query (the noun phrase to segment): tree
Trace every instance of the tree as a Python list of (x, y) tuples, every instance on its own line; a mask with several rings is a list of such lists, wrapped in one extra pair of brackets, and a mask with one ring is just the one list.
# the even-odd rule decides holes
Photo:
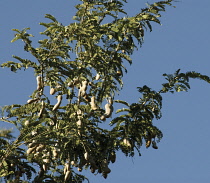
[[(210, 82), (209, 77), (193, 72), (181, 73), (179, 69), (173, 74), (164, 74), (167, 81), (157, 93), (147, 86), (137, 87), (142, 96), (138, 102), (132, 104), (119, 100), (115, 100), (116, 95), (123, 87), (122, 77), (127, 71), (122, 62), (127, 61), (132, 64), (130, 56), (137, 47), (143, 43), (144, 31), (148, 29), (152, 31), (152, 22), (160, 23), (159, 19), (161, 11), (165, 11), (165, 5), (171, 5), (172, 0), (158, 2), (148, 6), (135, 16), (129, 18), (122, 8), (125, 1), (102, 1), (98, 0), (92, 1), (83, 0), (80, 5), (75, 6), (78, 10), (74, 18), (75, 22), (65, 26), (59, 23), (54, 16), (47, 14), (46, 18), (50, 19), (50, 23), (39, 23), (47, 29), (42, 33), (46, 39), (39, 41), (39, 47), (33, 47), (31, 39), (32, 35), (26, 32), (30, 29), (19, 30), (15, 29), (16, 34), (12, 42), (21, 39), (24, 43), (24, 50), (30, 53), (34, 57), (33, 61), (14, 56), (19, 62), (9, 62), (2, 64), (2, 67), (9, 67), (14, 72), (20, 69), (33, 68), (37, 81), (37, 88), (24, 106), (15, 104), (3, 107), (1, 120), (16, 125), (20, 132), (19, 136), (10, 142), (11, 136), (9, 131), (1, 131), (1, 176), (10, 182), (17, 182), (22, 179), (25, 173), (28, 180), (35, 182), (81, 182), (86, 179), (80, 172), (83, 168), (87, 168), (94, 172), (102, 173), (105, 178), (111, 171), (108, 166), (110, 162), (114, 163), (116, 156), (116, 151), (121, 151), (127, 156), (134, 156), (137, 152), (140, 156), (140, 148), (145, 142), (147, 147), (158, 148), (156, 143), (162, 138), (162, 133), (153, 123), (154, 118), (161, 119), (162, 95), (167, 92), (185, 91), (189, 89), (189, 78), (198, 78)], [(115, 110), (118, 116), (111, 118), (116, 102), (127, 107)], [(56, 104), (52, 103), (50, 94), (55, 95), (58, 100)], [(111, 127), (103, 128), (101, 123), (109, 123)], [(39, 170), (34, 168), (34, 164), (38, 165)]]

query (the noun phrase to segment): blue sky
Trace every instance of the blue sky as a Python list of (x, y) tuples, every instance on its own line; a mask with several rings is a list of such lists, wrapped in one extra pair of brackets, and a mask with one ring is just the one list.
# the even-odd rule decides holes
[[(118, 152), (117, 162), (111, 166), (112, 170), (106, 181), (99, 175), (95, 176), (88, 173), (91, 183), (115, 183), (119, 182), (124, 183), (130, 182), (135, 183), (152, 183), (156, 182), (167, 183), (188, 183), (198, 183), (196, 182), (208, 183), (210, 179), (210, 143), (209, 139), (210, 123), (209, 117), (210, 109), (210, 85), (202, 81), (196, 80), (191, 80), (191, 89), (188, 93), (165, 94), (163, 100), (163, 116), (160, 120), (153, 122), (163, 131), (164, 137), (158, 145), (158, 150), (142, 147), (142, 157), (127, 158)], [(137, 102), (139, 95), (135, 87), (145, 85), (158, 90), (165, 81), (162, 75), (164, 73), (173, 73), (180, 68), (182, 72), (191, 71), (196, 71), (210, 76), (210, 36), (209, 32), (210, 26), (209, 16), (210, 0), (204, 0), (200, 1), (194, 0), (181, 0), (173, 4), (177, 7), (176, 8), (168, 7), (166, 12), (161, 15), (162, 26), (154, 25), (153, 32), (147, 32), (145, 35), (145, 42), (141, 48), (132, 57), (133, 61), (133, 65), (128, 68), (128, 73), (124, 78), (124, 88), (118, 98), (130, 102)], [(53, 15), (65, 25), (71, 22), (71, 18), (75, 12), (74, 5), (78, 0), (61, 1), (53, 0), (40, 0), (32, 1), (20, 0), (16, 1), (8, 0), (0, 0), (0, 7), (1, 27), (0, 34), (1, 46), (0, 59), (0, 63), (14, 59), (10, 55), (17, 55), (23, 57), (29, 56), (23, 50), (21, 40), (11, 44), (10, 42), (14, 34), (11, 29), (16, 28), (21, 29), (27, 27), (31, 27), (31, 33), (36, 36), (34, 40), (40, 39), (39, 34), (43, 29), (38, 22), (45, 22), (44, 15), (48, 13)], [(0, 81), (1, 85), (0, 96), (0, 106), (16, 103), (24, 104), (28, 99), (28, 96), (32, 93), (36, 86), (35, 79), (30, 70), (26, 71), (21, 71), (15, 74), (6, 69), (0, 69)], [(156, 1), (129, 0), (125, 7), (130, 15), (136, 14), (140, 9), (145, 7), (146, 2), (154, 2)], [(4, 128), (10, 127), (10, 125), (0, 121), (0, 126)]]

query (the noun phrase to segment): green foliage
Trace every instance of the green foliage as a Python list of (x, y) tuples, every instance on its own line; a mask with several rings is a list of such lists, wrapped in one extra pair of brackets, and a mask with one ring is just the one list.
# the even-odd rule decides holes
[[(0, 176), (7, 180), (16, 181), (23, 180), (25, 173), (28, 181), (39, 182), (72, 182), (79, 183), (88, 179), (79, 173), (84, 169), (89, 169), (93, 173), (101, 173), (105, 179), (110, 172), (108, 165), (115, 162), (116, 156), (116, 151), (121, 151), (127, 156), (134, 156), (137, 151), (140, 156), (140, 150), (144, 142), (148, 148), (152, 142), (152, 148), (158, 149), (156, 142), (159, 142), (163, 135), (161, 131), (152, 122), (161, 118), (162, 94), (168, 92), (187, 91), (190, 87), (188, 78), (197, 78), (209, 82), (209, 77), (194, 72), (180, 73), (179, 69), (174, 75), (164, 74), (167, 81), (158, 93), (147, 86), (137, 87), (141, 95), (138, 102), (130, 104), (121, 100), (114, 100), (116, 95), (123, 87), (123, 76), (127, 71), (124, 62), (133, 63), (130, 57), (134, 50), (143, 44), (145, 30), (152, 30), (152, 22), (160, 24), (160, 13), (164, 11), (166, 5), (171, 5), (172, 0), (162, 1), (150, 5), (134, 16), (130, 16), (123, 10), (123, 6), (126, 1), (94, 0), (81, 0), (80, 4), (76, 5), (77, 13), (73, 18), (74, 22), (65, 26), (58, 22), (55, 17), (49, 14), (45, 16), (50, 22), (46, 23), (39, 23), (46, 29), (41, 33), (45, 38), (38, 41), (39, 46), (35, 48), (31, 39), (32, 35), (27, 32), (29, 28), (21, 30), (13, 29), (16, 33), (12, 42), (22, 39), (24, 46), (24, 50), (28, 52), (33, 56), (33, 60), (25, 59), (18, 56), (13, 56), (18, 62), (9, 61), (1, 65), (1, 67), (8, 67), (14, 72), (21, 69), (33, 68), (37, 82), (37, 88), (32, 94), (26, 104), (21, 105), (15, 104), (3, 107), (1, 120), (16, 125), (20, 134), (14, 141), (8, 141), (12, 137), (9, 131), (1, 131), (1, 149), (0, 153), (1, 159), (1, 167)], [(117, 109), (114, 116), (114, 104), (123, 104), (125, 108)], [(57, 103), (52, 103), (49, 95), (56, 95)], [(107, 120), (110, 125), (108, 129), (102, 127)], [(47, 86), (51, 88), (47, 92)], [(34, 169), (35, 164), (38, 168)]]
[(29, 181), (32, 177), (32, 173), (35, 173), (35, 170), (29, 163), (26, 156), (25, 155), (25, 149), (23, 149), (17, 146), (16, 142), (12, 141), (11, 143), (10, 140), (13, 139), (15, 138), (11, 135), (11, 130), (0, 130), (0, 145), (1, 143), (0, 152), (1, 161), (0, 164), (1, 167), (0, 172), (0, 177), (4, 177), (5, 180), (10, 181), (14, 180), (19, 181), (22, 179), (20, 178), (26, 176)]
[(189, 88), (190, 90), (189, 80), (190, 78), (203, 80), (209, 83), (210, 83), (210, 78), (208, 76), (204, 75), (201, 74), (194, 71), (185, 73), (180, 73), (180, 69), (178, 69), (173, 75), (171, 74), (163, 74), (163, 75), (168, 82), (168, 83), (161, 84), (163, 85), (163, 87), (160, 92), (163, 93), (169, 92), (174, 93), (175, 91), (177, 92), (184, 91), (188, 91)]

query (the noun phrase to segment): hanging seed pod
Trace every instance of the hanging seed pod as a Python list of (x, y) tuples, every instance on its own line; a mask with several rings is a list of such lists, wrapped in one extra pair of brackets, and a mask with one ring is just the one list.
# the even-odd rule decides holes
[(29, 126), (30, 122), (29, 124), (29, 120), (26, 120), (24, 124), (25, 126)]
[(36, 78), (37, 82), (37, 90), (40, 91), (43, 87), (42, 79), (41, 76), (37, 76)]
[(50, 159), (48, 158), (42, 160), (44, 161), (42, 162), (46, 163), (50, 163)]
[(53, 111), (57, 110), (59, 107), (61, 103), (62, 99), (62, 95), (58, 95), (57, 98), (57, 102), (53, 108)]
[(82, 112), (79, 108), (76, 113), (78, 116), (82, 116)]
[(34, 155), (34, 157), (40, 157), (41, 155), (41, 153), (40, 152), (36, 152)]
[(29, 148), (35, 146), (37, 146), (38, 145), (34, 139), (31, 144), (30, 142), (28, 145)]
[(64, 166), (63, 172), (65, 175), (67, 171), (66, 166)]
[(35, 152), (35, 150), (37, 146), (36, 146), (29, 148), (26, 152), (27, 154), (31, 154), (34, 150)]
[(100, 79), (100, 74), (97, 73), (95, 77), (95, 79), (96, 81)]
[(65, 163), (64, 168), (64, 173), (65, 175), (67, 171), (70, 171), (70, 167), (69, 163)]
[(71, 161), (71, 165), (77, 167), (78, 167), (78, 165), (76, 161)]
[(85, 161), (86, 159), (88, 162), (89, 158), (89, 155), (86, 151), (84, 154)]
[(151, 143), (151, 140), (147, 140), (146, 144), (146, 148), (150, 147)]
[(58, 153), (55, 147), (52, 151), (53, 157), (56, 158), (58, 157)]
[(86, 91), (88, 83), (88, 81), (86, 80), (84, 81), (82, 81), (82, 88)]
[(111, 105), (113, 105), (113, 98), (111, 97), (108, 98), (108, 103)]
[(109, 118), (112, 114), (113, 110), (113, 106), (111, 104), (107, 103), (105, 106), (105, 114), (106, 118)]
[(105, 121), (106, 120), (106, 116), (104, 115), (103, 114), (100, 118), (100, 120)]
[(47, 165), (45, 164), (43, 164), (42, 167), (44, 171), (47, 171)]
[(121, 74), (123, 73), (119, 70), (115, 73), (119, 76), (123, 75)]
[(55, 88), (51, 88), (50, 91), (50, 95), (54, 95), (56, 93), (56, 89)]
[(152, 146), (154, 149), (158, 149), (158, 146), (157, 146), (155, 141), (152, 141)]
[(86, 94), (87, 87), (88, 83), (87, 79), (86, 81), (82, 81), (81, 87), (80, 87), (79, 92), (80, 94), (78, 95), (84, 97)]
[(32, 130), (34, 131), (31, 131), (31, 133), (33, 136), (37, 134), (38, 132), (36, 130)]
[(70, 178), (71, 172), (69, 169), (68, 171), (66, 171), (64, 179), (64, 181), (66, 181)]
[(42, 101), (42, 106), (38, 115), (39, 118), (41, 118), (44, 110), (45, 108), (45, 103), (46, 102)]
[(46, 145), (40, 144), (36, 149), (37, 152), (40, 152), (44, 150), (45, 146)]
[(97, 110), (98, 109), (96, 104), (95, 101), (95, 96), (92, 96), (91, 99), (91, 104), (90, 102), (91, 106), (92, 111), (93, 110)]
[(131, 143), (130, 143), (129, 139), (125, 138), (123, 140), (123, 144), (128, 147), (131, 147)]
[(148, 131), (147, 137), (146, 146), (146, 148), (150, 147), (152, 139), (151, 135)]
[(80, 118), (76, 123), (78, 128), (81, 128), (82, 124), (82, 122)]
[(36, 99), (30, 99), (26, 102), (29, 104), (30, 104), (39, 100), (39, 98), (34, 98)]
[(82, 172), (83, 168), (79, 166), (77, 169), (79, 172)]

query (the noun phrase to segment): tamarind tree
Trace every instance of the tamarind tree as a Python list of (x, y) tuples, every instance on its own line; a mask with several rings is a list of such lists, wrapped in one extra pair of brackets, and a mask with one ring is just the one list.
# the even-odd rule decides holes
[[(51, 21), (47, 23), (39, 23), (46, 28), (42, 33), (44, 39), (38, 41), (39, 47), (34, 47), (31, 39), (33, 35), (29, 33), (29, 27), (22, 30), (14, 29), (16, 35), (12, 41), (22, 40), (24, 44), (24, 50), (32, 55), (33, 59), (22, 58), (18, 56), (12, 56), (18, 61), (10, 61), (3, 63), (0, 67), (8, 67), (14, 72), (31, 68), (34, 72), (37, 83), (36, 88), (24, 105), (14, 104), (2, 107), (1, 121), (14, 124), (19, 132), (19, 137), (14, 137), (9, 130), (0, 130), (0, 138), (1, 146), (0, 155), (0, 176), (7, 182), (47, 182), (56, 183), (71, 182), (80, 183), (88, 179), (81, 173), (85, 170), (101, 174), (105, 179), (111, 171), (108, 164), (115, 163), (117, 151), (121, 151), (126, 156), (140, 155), (141, 145), (158, 149), (157, 143), (161, 140), (163, 135), (160, 129), (153, 124), (153, 119), (161, 119), (162, 97), (164, 93), (186, 91), (190, 88), (189, 78), (197, 78), (210, 83), (209, 77), (196, 72), (181, 73), (180, 69), (173, 74), (164, 74), (166, 81), (157, 92), (145, 85), (137, 88), (141, 95), (136, 103), (129, 104), (128, 102), (115, 99), (119, 92), (123, 87), (123, 77), (127, 72), (125, 62), (132, 64), (131, 54), (143, 44), (145, 30), (152, 31), (152, 22), (160, 24), (160, 13), (165, 11), (166, 6), (172, 6), (172, 0), (160, 1), (149, 5), (134, 16), (128, 16), (122, 7), (127, 0), (81, 0), (80, 4), (76, 5), (77, 12), (73, 18), (74, 22), (64, 26), (48, 13), (45, 17)], [(123, 106), (119, 109), (115, 108), (116, 103)], [(57, 99), (57, 103), (52, 102), (52, 96)], [(108, 127), (104, 128), (104, 122)]]

